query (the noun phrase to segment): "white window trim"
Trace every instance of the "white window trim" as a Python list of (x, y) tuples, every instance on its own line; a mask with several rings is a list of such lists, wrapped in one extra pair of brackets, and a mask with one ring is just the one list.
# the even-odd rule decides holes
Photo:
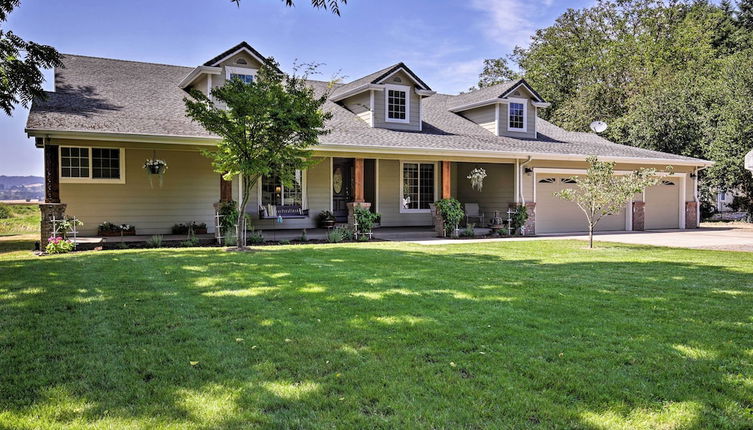
[[(516, 98), (509, 98), (507, 113), (507, 130), (514, 132), (527, 132), (527, 121), (528, 103), (528, 99)], [(510, 103), (519, 103), (523, 105), (523, 128), (515, 128), (510, 126)]]
[[(400, 123), (410, 123), (410, 112), (411, 96), (410, 87), (404, 85), (386, 84), (384, 89), (385, 105), (385, 109), (384, 114), (385, 122)], [(389, 90), (403, 91), (405, 93), (406, 107), (405, 105), (406, 113), (406, 119), (397, 119), (389, 118)]]
[[(430, 213), (432, 209), (408, 209), (403, 207), (404, 185), (404, 164), (434, 164), (434, 182), (433, 197), (430, 203), (434, 203), (437, 199), (438, 166), (436, 161), (406, 160), (400, 160), (400, 180), (398, 201), (398, 205), (400, 213)], [(420, 172), (420, 165), (419, 170)]]
[[(84, 184), (126, 184), (125, 156), (125, 148), (119, 147), (117, 148), (96, 146), (92, 147), (64, 145), (58, 147), (58, 173), (59, 183)], [(92, 148), (103, 149), (119, 149), (120, 174), (120, 178), (116, 179), (93, 178), (92, 155)], [(73, 177), (63, 177), (62, 172), (62, 148), (74, 148), (85, 149), (88, 151), (89, 169), (89, 176), (85, 178), (81, 177), (71, 178)]]
[[(301, 183), (302, 193), (302, 202), (301, 209), (308, 209), (307, 194), (307, 170), (301, 170), (301, 177), (302, 185)], [(262, 177), (260, 177), (256, 184), (257, 190), (257, 198), (258, 206), (261, 207), (262, 205)], [(284, 184), (283, 187), (284, 190)]]
[(258, 70), (259, 69), (243, 67), (225, 66), (226, 74), (226, 80), (229, 81), (232, 74), (245, 75), (252, 75), (255, 81)]

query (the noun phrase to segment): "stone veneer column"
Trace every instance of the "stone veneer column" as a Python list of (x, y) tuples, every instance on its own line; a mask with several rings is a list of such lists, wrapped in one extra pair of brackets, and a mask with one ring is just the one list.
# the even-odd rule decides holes
[(536, 202), (526, 202), (525, 205), (527, 211), (528, 217), (526, 222), (524, 226), (526, 236), (532, 236), (536, 234), (536, 228), (535, 230), (536, 222), (536, 218), (535, 214)]
[(346, 204), (348, 212), (347, 221), (349, 227), (353, 228), (355, 225), (355, 207), (360, 207), (370, 209), (372, 203), (366, 202), (350, 202)]
[(438, 209), (433, 202), (430, 206), (434, 229), (438, 237), (445, 237), (444, 225), (444, 221), (441, 214), (440, 214)]
[(633, 210), (632, 219), (632, 231), (645, 231), (645, 222), (644, 224), (645, 215), (644, 214), (645, 202), (641, 201), (635, 201), (632, 205), (632, 212)]
[(49, 237), (53, 235), (53, 226), (51, 220), (54, 216), (55, 219), (63, 219), (65, 216), (66, 204), (62, 203), (44, 203), (39, 205), (41, 214), (40, 243), (41, 248), (43, 251), (47, 243)]
[(698, 222), (698, 214), (697, 210), (698, 206), (698, 202), (694, 201), (690, 201), (685, 203), (685, 229), (694, 229), (699, 227)]

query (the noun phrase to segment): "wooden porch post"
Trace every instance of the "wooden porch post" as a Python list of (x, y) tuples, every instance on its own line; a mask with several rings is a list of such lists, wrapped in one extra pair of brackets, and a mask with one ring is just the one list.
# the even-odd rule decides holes
[(451, 161), (442, 161), (441, 164), (442, 168), (441, 173), (441, 181), (442, 185), (441, 198), (446, 199), (451, 198)]
[(227, 202), (232, 200), (232, 181), (228, 181), (224, 180), (223, 176), (220, 174), (220, 202)]
[(60, 203), (59, 174), (59, 147), (56, 145), (45, 144), (44, 149), (45, 179), (45, 203)]
[(354, 165), (354, 171), (355, 175), (354, 182), (355, 187), (354, 192), (354, 202), (361, 203), (365, 202), (364, 183), (364, 158), (355, 158)]

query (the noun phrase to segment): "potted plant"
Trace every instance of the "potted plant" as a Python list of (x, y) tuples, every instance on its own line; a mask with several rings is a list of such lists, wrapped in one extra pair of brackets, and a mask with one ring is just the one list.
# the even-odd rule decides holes
[(187, 234), (192, 231), (195, 234), (207, 234), (207, 227), (206, 223), (197, 223), (196, 221), (192, 221), (185, 224), (182, 223), (176, 224), (172, 227), (172, 234), (176, 235), (183, 234)]
[(104, 236), (108, 237), (117, 236), (135, 236), (135, 226), (127, 224), (123, 224), (119, 225), (106, 221), (98, 226), (98, 236)]
[(318, 216), (318, 224), (320, 228), (325, 228), (334, 227), (336, 220), (333, 214), (327, 210), (323, 210)]
[(159, 184), (161, 188), (163, 181), (163, 176), (167, 168), (167, 163), (163, 160), (154, 158), (152, 159), (147, 159), (143, 167), (147, 173), (149, 178), (150, 186), (152, 186), (152, 175), (159, 175)]

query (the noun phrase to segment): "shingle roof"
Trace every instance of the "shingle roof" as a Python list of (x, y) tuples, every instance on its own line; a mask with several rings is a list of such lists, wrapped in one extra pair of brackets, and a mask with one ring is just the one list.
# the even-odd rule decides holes
[[(186, 95), (177, 85), (193, 68), (186, 67), (70, 55), (66, 55), (63, 60), (66, 67), (56, 70), (55, 92), (50, 92), (48, 100), (33, 102), (27, 123), (27, 130), (91, 132), (184, 137), (212, 137), (203, 128), (186, 117), (183, 99)], [(545, 154), (636, 158), (670, 160), (704, 161), (612, 143), (594, 134), (569, 132), (541, 119), (537, 119), (538, 139), (524, 139), (496, 136), (480, 126), (449, 110), (460, 96), (437, 94), (423, 99), (423, 131), (415, 132), (373, 128), (341, 105), (328, 100), (324, 108), (334, 114), (328, 125), (332, 132), (321, 137), (321, 143), (330, 145), (419, 150), (423, 152), (437, 151), (490, 152), (505, 154)], [(309, 81), (318, 93), (328, 92), (328, 84), (320, 81)], [(385, 73), (389, 68), (373, 74)], [(338, 86), (333, 93), (344, 87)]]
[(454, 96), (449, 109), (455, 109), (460, 107), (504, 97), (520, 84), (525, 85), (539, 101), (544, 101), (524, 79), (518, 79), (497, 84)]

